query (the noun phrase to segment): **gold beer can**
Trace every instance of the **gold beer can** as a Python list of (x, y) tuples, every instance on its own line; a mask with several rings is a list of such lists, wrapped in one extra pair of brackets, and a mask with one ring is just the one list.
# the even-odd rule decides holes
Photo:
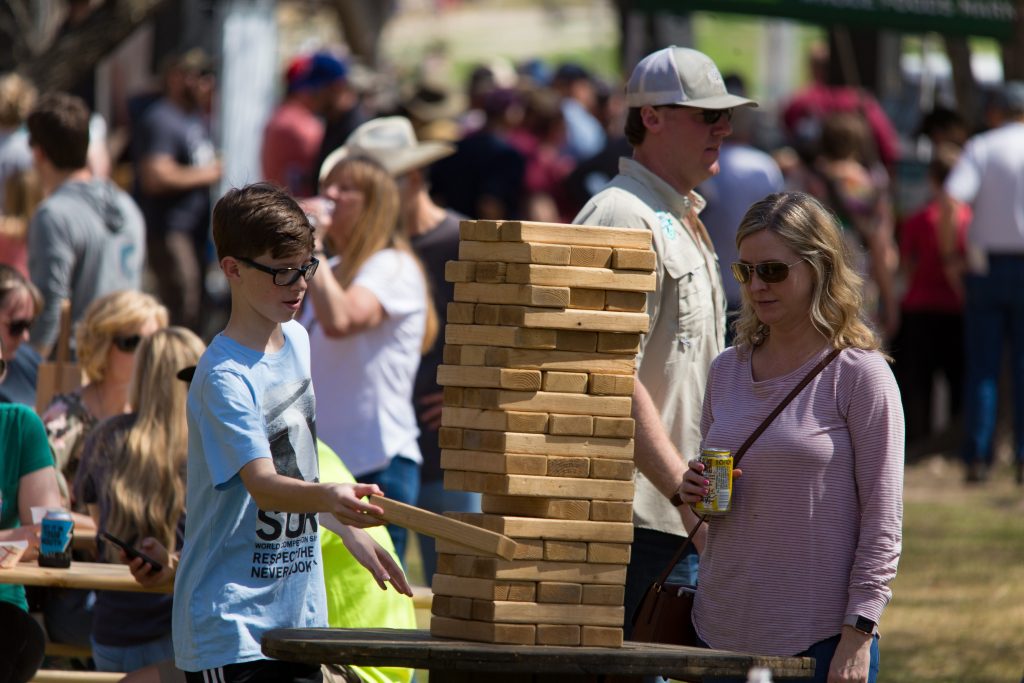
[(701, 452), (699, 459), (704, 465), (703, 475), (709, 482), (707, 495), (694, 505), (694, 511), (700, 515), (718, 515), (727, 513), (731, 504), (732, 484), (733, 458), (729, 450), (710, 448), (704, 448)]

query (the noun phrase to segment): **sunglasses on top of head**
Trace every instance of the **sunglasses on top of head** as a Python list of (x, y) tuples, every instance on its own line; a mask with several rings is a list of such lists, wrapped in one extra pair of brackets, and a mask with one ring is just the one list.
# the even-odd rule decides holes
[(732, 263), (731, 268), (734, 278), (741, 284), (749, 283), (754, 272), (764, 283), (773, 284), (783, 282), (789, 276), (790, 268), (806, 260), (805, 257), (795, 262), (788, 264), (778, 261), (768, 261), (756, 264), (750, 264), (739, 262)]
[(311, 256), (310, 263), (300, 268), (293, 267), (277, 268), (270, 267), (256, 262), (248, 258), (242, 257), (237, 257), (238, 260), (259, 271), (272, 275), (274, 284), (278, 286), (291, 286), (302, 276), (307, 282), (313, 277), (319, 264), (319, 260)]
[(138, 347), (142, 340), (142, 336), (138, 334), (132, 335), (117, 335), (112, 338), (112, 344), (120, 351), (126, 353), (134, 353)]
[(718, 123), (724, 116), (728, 122), (732, 120), (734, 110), (732, 108), (715, 110), (707, 109), (699, 109), (677, 104), (672, 104), (668, 105), (660, 105), (667, 108), (680, 109), (689, 109), (698, 111), (702, 117), (703, 123), (707, 125), (713, 125)]
[(7, 327), (10, 335), (15, 337), (20, 336), (30, 329), (32, 323), (32, 319), (15, 319), (17, 320), (12, 320), (7, 323)]

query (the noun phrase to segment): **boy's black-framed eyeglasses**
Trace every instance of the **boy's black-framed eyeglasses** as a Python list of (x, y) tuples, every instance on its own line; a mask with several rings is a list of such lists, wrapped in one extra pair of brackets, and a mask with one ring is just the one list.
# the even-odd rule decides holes
[(272, 275), (274, 284), (278, 286), (291, 286), (302, 276), (307, 282), (313, 277), (319, 264), (319, 260), (311, 256), (310, 263), (300, 268), (293, 267), (275, 268), (264, 265), (244, 257), (235, 257), (240, 261), (262, 272)]
[(699, 112), (702, 117), (703, 123), (707, 125), (714, 125), (724, 116), (727, 121), (731, 121), (733, 117), (734, 108), (720, 109), (715, 110), (709, 109), (703, 109), (677, 104), (671, 104), (667, 105), (659, 105), (663, 107), (677, 109), (690, 109)]

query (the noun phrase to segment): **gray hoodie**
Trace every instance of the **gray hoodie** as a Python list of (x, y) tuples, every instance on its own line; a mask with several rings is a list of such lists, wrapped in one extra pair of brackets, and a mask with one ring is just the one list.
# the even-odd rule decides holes
[(73, 322), (79, 320), (89, 304), (97, 298), (114, 291), (126, 289), (140, 289), (145, 253), (145, 233), (142, 215), (132, 198), (111, 182), (103, 180), (65, 182), (39, 206), (31, 221), (28, 236), (29, 268), (31, 279), (42, 292), (45, 304), (31, 331), (31, 340), (35, 347), (47, 347), (55, 343), (59, 328), (59, 312), (61, 299), (70, 298)]

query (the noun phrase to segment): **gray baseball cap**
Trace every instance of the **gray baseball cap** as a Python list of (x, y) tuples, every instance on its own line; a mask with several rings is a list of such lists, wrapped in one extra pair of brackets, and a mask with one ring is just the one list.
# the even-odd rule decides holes
[(641, 60), (634, 69), (626, 87), (626, 103), (628, 107), (655, 106), (675, 104), (704, 109), (727, 109), (744, 106), (758, 106), (753, 100), (728, 93), (722, 77), (716, 65), (708, 56), (694, 49), (670, 46), (650, 54)]

